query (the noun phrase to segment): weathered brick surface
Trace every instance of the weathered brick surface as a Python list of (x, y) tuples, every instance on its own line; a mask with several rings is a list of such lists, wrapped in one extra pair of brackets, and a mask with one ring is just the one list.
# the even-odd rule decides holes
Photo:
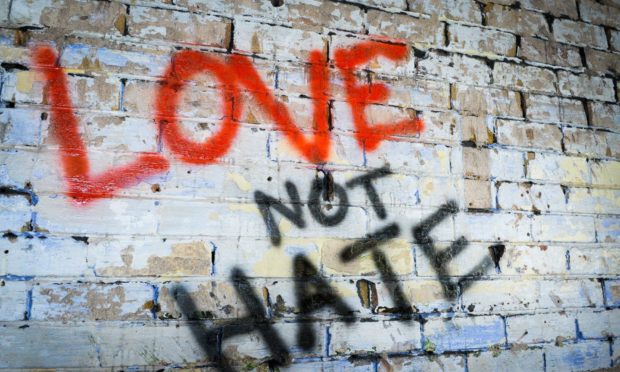
[(159, 1), (13, 0), (0, 3), (0, 370), (219, 370), (296, 371), (520, 371), (586, 371), (619, 366), (620, 354), (620, 80), (620, 2), (616, 0), (409, 0)]
[(582, 65), (579, 49), (576, 47), (547, 40), (531, 37), (523, 37), (518, 50), (518, 56), (529, 61), (561, 66), (568, 67), (581, 67)]

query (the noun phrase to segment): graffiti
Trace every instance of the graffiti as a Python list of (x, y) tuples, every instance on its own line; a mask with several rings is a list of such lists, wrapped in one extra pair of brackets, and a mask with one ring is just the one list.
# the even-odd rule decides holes
[[(265, 309), (262, 302), (249, 282), (243, 271), (238, 268), (234, 268), (230, 276), (230, 280), (249, 313), (245, 318), (232, 320), (210, 329), (199, 322), (195, 322), (191, 328), (194, 337), (210, 360), (214, 360), (222, 371), (235, 371), (229, 360), (220, 351), (223, 339), (258, 331), (271, 353), (270, 363), (277, 367), (290, 363), (291, 359), (286, 345), (282, 338), (275, 329), (271, 320), (265, 316)], [(341, 315), (347, 324), (353, 322), (353, 318), (348, 316), (354, 312), (337, 295), (330, 285), (320, 276), (316, 268), (302, 255), (296, 255), (294, 259), (295, 293), (297, 298), (298, 318), (300, 320), (323, 307), (332, 307)], [(309, 351), (316, 343), (316, 336), (311, 323), (307, 321), (298, 322), (297, 343), (304, 350)], [(193, 320), (194, 315), (200, 313), (193, 301), (181, 285), (173, 289), (182, 313), (187, 315), (189, 319)], [(182, 296), (185, 301), (178, 301)]]
[[(213, 164), (230, 150), (238, 133), (240, 117), (243, 111), (243, 100), (240, 93), (241, 89), (249, 92), (301, 156), (307, 161), (318, 164), (328, 162), (331, 152), (329, 101), (330, 94), (329, 71), (326, 56), (320, 51), (312, 51), (309, 56), (309, 85), (313, 103), (313, 129), (310, 137), (301, 130), (285, 104), (278, 100), (256, 71), (249, 56), (230, 55), (225, 59), (195, 51), (185, 50), (174, 54), (156, 94), (154, 120), (164, 145), (181, 161), (193, 164)], [(67, 195), (79, 202), (84, 203), (97, 199), (111, 197), (120, 189), (132, 186), (149, 177), (167, 171), (169, 161), (160, 153), (142, 153), (130, 164), (96, 175), (91, 174), (87, 150), (81, 137), (78, 123), (69, 94), (66, 75), (57, 63), (58, 56), (50, 46), (37, 46), (33, 52), (34, 68), (41, 73), (45, 81), (45, 91), (51, 107), (52, 132), (59, 142), (64, 176), (67, 181)], [(403, 120), (396, 123), (369, 125), (364, 109), (370, 104), (383, 102), (389, 97), (389, 88), (383, 84), (357, 84), (355, 70), (379, 56), (395, 62), (406, 58), (408, 52), (406, 45), (365, 41), (334, 52), (335, 65), (344, 77), (346, 98), (352, 112), (357, 144), (365, 151), (375, 151), (382, 141), (396, 135), (417, 134), (425, 128), (421, 118)], [(198, 75), (212, 73), (219, 83), (223, 115), (218, 132), (203, 142), (192, 141), (183, 135), (177, 114), (183, 92), (189, 82)], [(311, 208), (311, 213), (329, 225), (343, 216), (326, 217), (316, 208)]]
[[(453, 282), (446, 267), (449, 262), (462, 252), (470, 244), (463, 235), (444, 249), (438, 250), (430, 233), (436, 226), (459, 210), (456, 202), (450, 201), (440, 206), (438, 210), (411, 229), (415, 244), (421, 248), (421, 252), (430, 260), (438, 279), (442, 284), (443, 291), (446, 298), (452, 300), (457, 297), (459, 287), (462, 291), (471, 285), (471, 281), (460, 280)], [(396, 223), (392, 223), (343, 249), (340, 255), (341, 262), (350, 262), (366, 252), (371, 252), (372, 259), (383, 280), (389, 289), (395, 307), (388, 309), (382, 309), (382, 312), (394, 312), (402, 315), (411, 314), (413, 308), (406, 298), (393, 270), (385, 255), (379, 248), (400, 235), (400, 226)], [(335, 226), (345, 219), (348, 208), (348, 200), (346, 189), (334, 182), (331, 173), (322, 169), (324, 176), (322, 180), (316, 177), (312, 182), (308, 202), (308, 208), (316, 221), (325, 226)], [(297, 188), (291, 181), (284, 183), (290, 199), (291, 208), (287, 206), (279, 200), (260, 191), (255, 191), (255, 201), (260, 211), (273, 244), (277, 246), (281, 244), (281, 234), (271, 209), (278, 211), (298, 228), (306, 228), (306, 223), (303, 216), (302, 206)], [(383, 167), (349, 180), (345, 185), (348, 190), (359, 186), (363, 187), (374, 211), (381, 220), (387, 219), (387, 212), (378, 194), (373, 181), (390, 174), (389, 168)], [(483, 275), (491, 265), (495, 264), (496, 270), (499, 270), (499, 262), (505, 250), (504, 244), (497, 244), (489, 247), (490, 258), (488, 255), (462, 278), (477, 277)], [(333, 199), (337, 194), (338, 202), (338, 210), (327, 217), (321, 210), (321, 194), (324, 200)]]
[[(273, 327), (271, 317), (242, 270), (234, 268), (230, 277), (236, 291), (250, 314), (244, 318), (225, 322), (211, 329), (201, 322), (193, 326), (192, 331), (196, 340), (210, 359), (216, 362), (221, 371), (235, 370), (221, 350), (222, 339), (255, 331), (259, 332), (271, 354), (268, 364), (273, 368), (291, 363), (291, 356), (282, 338)], [(358, 280), (356, 286), (359, 292), (366, 291), (369, 295), (360, 297), (363, 307), (371, 309), (372, 313), (395, 314), (398, 321), (414, 321), (426, 323), (424, 316), (418, 313), (405, 294), (395, 273), (381, 248), (400, 235), (401, 229), (397, 223), (390, 224), (345, 247), (340, 251), (339, 256), (342, 262), (350, 262), (369, 252), (392, 299), (393, 307), (379, 307), (375, 284), (365, 279)], [(312, 326), (310, 315), (323, 307), (331, 307), (348, 326), (353, 322), (354, 311), (339, 296), (308, 259), (299, 253), (293, 259), (296, 303), (297, 343), (302, 350), (309, 351), (316, 343), (316, 336)], [(363, 187), (375, 212), (382, 220), (387, 218), (387, 211), (378, 194), (373, 181), (390, 174), (389, 168), (385, 167), (356, 177), (345, 184), (346, 189), (334, 182), (330, 172), (322, 170), (324, 177), (312, 180), (308, 204), (312, 217), (323, 226), (331, 226), (341, 222), (345, 218), (348, 199), (345, 190), (359, 186)], [(451, 200), (411, 229), (415, 243), (430, 260), (443, 287), (445, 297), (452, 300), (458, 296), (458, 288), (466, 289), (469, 284), (461, 280), (451, 281), (445, 265), (468, 246), (467, 238), (461, 236), (446, 249), (438, 251), (430, 234), (433, 229), (447, 218), (458, 212), (458, 206)], [(292, 206), (288, 207), (278, 200), (260, 191), (255, 191), (255, 199), (274, 245), (281, 245), (281, 236), (271, 210), (277, 211), (301, 229), (306, 226), (299, 194), (294, 183), (287, 181), (285, 185)], [(491, 264), (495, 263), (496, 269), (505, 250), (504, 244), (497, 244), (489, 247), (490, 257), (486, 257), (464, 277), (474, 277), (482, 275)], [(179, 301), (185, 290), (179, 286), (174, 292), (182, 312), (189, 317), (198, 312), (190, 296), (184, 301)], [(318, 206), (321, 200), (332, 200), (337, 195), (340, 205), (338, 212), (326, 217)], [(271, 305), (267, 299), (267, 307)]]
[(61, 67), (55, 66), (58, 57), (53, 49), (49, 47), (38, 47), (34, 52), (33, 59), (36, 67), (44, 76), (46, 83), (46, 94), (50, 103), (52, 128), (53, 133), (59, 144), (60, 153), (64, 175), (68, 188), (67, 195), (79, 202), (86, 202), (93, 199), (110, 197), (119, 189), (131, 186), (152, 175), (165, 171), (168, 167), (168, 161), (159, 153), (145, 153), (140, 155), (138, 159), (129, 164), (119, 168), (113, 169), (96, 176), (91, 175), (88, 153), (80, 134), (78, 120), (75, 115), (69, 94), (66, 76)]
[[(348, 198), (346, 189), (334, 182), (330, 172), (322, 170), (323, 179), (316, 178), (312, 181), (308, 198), (308, 208), (313, 218), (323, 226), (335, 226), (342, 222), (346, 217), (348, 209)], [(290, 201), (291, 207), (287, 207), (279, 200), (260, 191), (255, 191), (254, 198), (266, 225), (272, 243), (277, 246), (281, 244), (281, 236), (279, 228), (270, 209), (276, 210), (296, 226), (303, 229), (306, 225), (303, 215), (302, 205), (297, 188), (292, 182), (287, 181), (285, 185)], [(387, 216), (385, 209), (373, 185), (372, 181), (390, 174), (389, 169), (384, 167), (355, 178), (345, 183), (348, 190), (361, 185), (364, 188), (377, 215), (383, 219)], [(321, 198), (326, 201), (334, 200), (334, 196), (337, 196), (338, 203), (336, 212), (328, 215), (324, 213), (321, 207)]]

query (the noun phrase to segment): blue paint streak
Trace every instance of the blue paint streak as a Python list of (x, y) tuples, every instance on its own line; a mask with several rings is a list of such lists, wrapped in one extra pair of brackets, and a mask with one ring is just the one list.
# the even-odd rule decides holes
[(27, 291), (26, 306), (26, 310), (24, 314), (24, 320), (28, 321), (31, 317), (32, 307), (32, 295), (33, 291), (32, 288)]
[(267, 159), (271, 160), (271, 150), (270, 152), (271, 134), (273, 133), (269, 132), (268, 135), (267, 139), (266, 146)]
[(29, 281), (34, 279), (34, 276), (24, 276), (8, 274), (6, 275), (4, 275), (0, 276), (0, 279), (2, 279), (6, 281)]
[(365, 142), (362, 149), (363, 161), (363, 166), (366, 167), (367, 165), (367, 157), (366, 153)]
[[(151, 287), (153, 291), (153, 303), (154, 305), (158, 304), (159, 294), (159, 288), (157, 285), (153, 284), (152, 283)], [(155, 306), (151, 309), (151, 312), (154, 320), (158, 319), (157, 318), (157, 312)]]
[[(217, 246), (212, 241), (208, 242), (210, 243), (212, 247), (212, 251), (211, 254), (213, 258), (216, 254), (217, 250)], [(214, 258), (212, 261), (211, 271), (211, 275), (215, 275), (216, 271), (216, 267), (215, 260)]]
[(603, 288), (606, 306), (613, 307), (619, 307), (620, 305), (620, 298), (614, 298), (614, 296), (611, 289), (611, 284), (620, 285), (620, 281), (616, 280), (606, 280), (604, 283), (604, 288)]
[(580, 329), (578, 319), (575, 319), (576, 334), (576, 338), (579, 340), (583, 340), (584, 338), (582, 333)]
[(328, 325), (326, 328), (324, 340), (324, 353), (326, 357), (329, 357), (329, 348), (331, 341), (331, 337), (330, 328)]
[(570, 261), (570, 250), (567, 250), (565, 254), (566, 262), (566, 267), (567, 271), (569, 271), (571, 270)]
[(416, 200), (416, 205), (417, 205), (421, 204), (421, 200), (419, 190), (416, 190), (414, 196), (415, 194)]
[(124, 112), (125, 112), (124, 105), (124, 97), (125, 85), (125, 81), (123, 80), (120, 81), (120, 86), (119, 111)]

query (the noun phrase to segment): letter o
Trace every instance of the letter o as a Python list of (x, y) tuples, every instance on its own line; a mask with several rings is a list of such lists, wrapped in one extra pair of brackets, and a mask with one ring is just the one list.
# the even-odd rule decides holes
[(334, 192), (337, 196), (339, 201), (338, 211), (332, 215), (325, 215), (321, 209), (320, 197), (322, 193), (323, 189), (321, 180), (315, 179), (311, 187), (309, 198), (308, 207), (314, 219), (324, 226), (335, 226), (344, 220), (348, 211), (348, 198), (345, 189), (336, 183), (333, 183), (334, 188)]
[[(175, 55), (165, 74), (164, 81), (158, 90), (157, 97), (155, 119), (159, 127), (159, 131), (166, 146), (180, 159), (185, 162), (195, 164), (209, 164), (214, 162), (228, 151), (237, 133), (239, 125), (236, 120), (240, 111), (240, 101), (236, 106), (233, 101), (237, 100), (239, 96), (233, 71), (224, 63), (217, 59), (196, 51), (181, 51)], [(221, 82), (223, 116), (220, 129), (210, 138), (203, 142), (196, 142), (186, 138), (183, 134), (176, 115), (182, 91), (190, 80), (196, 75), (209, 70)]]

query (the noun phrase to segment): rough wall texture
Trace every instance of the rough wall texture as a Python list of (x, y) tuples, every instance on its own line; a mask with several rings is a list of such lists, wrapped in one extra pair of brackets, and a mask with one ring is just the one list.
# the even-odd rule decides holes
[(471, 371), (506, 370), (555, 371), (603, 369), (619, 365), (620, 305), (620, 2), (616, 0), (420, 0), (282, 1), (168, 0), (156, 1), (0, 0), (0, 351), (0, 368), (155, 369), (166, 367), (277, 370), (426, 370)]

